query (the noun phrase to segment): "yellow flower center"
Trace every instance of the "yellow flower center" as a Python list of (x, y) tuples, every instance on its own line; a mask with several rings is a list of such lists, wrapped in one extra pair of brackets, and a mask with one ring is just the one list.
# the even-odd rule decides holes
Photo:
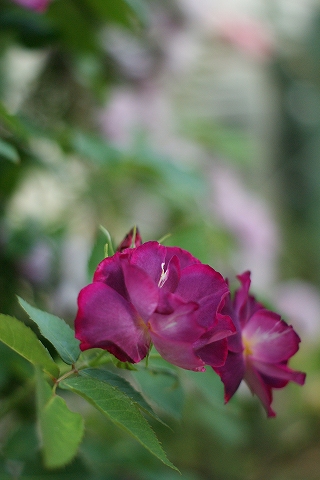
[(249, 340), (244, 337), (242, 339), (244, 348), (243, 353), (244, 356), (248, 356), (253, 354), (253, 351), (252, 344)]

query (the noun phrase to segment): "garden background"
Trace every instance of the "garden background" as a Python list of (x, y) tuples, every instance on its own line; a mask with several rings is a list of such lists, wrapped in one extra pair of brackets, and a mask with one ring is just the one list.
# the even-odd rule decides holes
[(267, 419), (257, 399), (243, 386), (227, 406), (223, 405), (223, 387), (217, 375), (182, 372), (178, 379), (169, 375), (141, 378), (142, 389), (149, 395), (157, 412), (170, 428), (156, 422), (152, 425), (171, 461), (180, 469), (182, 476), (168, 468), (86, 403), (65, 393), (69, 408), (86, 416), (86, 433), (75, 461), (61, 469), (49, 470), (43, 466), (37, 433), (34, 392), (28, 381), (33, 370), (21, 357), (0, 344), (0, 479), (168, 480), (182, 478), (186, 480), (317, 480), (320, 476), (320, 214), (320, 4), (315, 0), (89, 0), (53, 0), (41, 14), (8, 0), (0, 0), (0, 310), (28, 322), (15, 295), (74, 324), (79, 290), (90, 281), (96, 265), (103, 257), (103, 239), (98, 225), (106, 227), (117, 245), (133, 225), (138, 225), (143, 241), (158, 239), (170, 233), (164, 244), (181, 246), (228, 277), (232, 288), (236, 287), (235, 275), (251, 269), (253, 293), (292, 324), (301, 337), (301, 347), (290, 366), (307, 372), (306, 386), (291, 385), (275, 393), (276, 419)]

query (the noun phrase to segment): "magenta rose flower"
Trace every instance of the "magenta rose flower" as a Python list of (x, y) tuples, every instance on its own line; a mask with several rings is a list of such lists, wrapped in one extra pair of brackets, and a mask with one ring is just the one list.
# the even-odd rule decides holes
[(52, 0), (12, 0), (16, 3), (22, 6), (36, 11), (41, 12), (45, 11), (49, 4)]
[(222, 276), (208, 265), (204, 265), (188, 252), (177, 247), (166, 247), (152, 240), (136, 247), (117, 252), (112, 257), (106, 258), (98, 265), (92, 283), (82, 289), (78, 298), (78, 311), (75, 321), (76, 338), (80, 340), (80, 349), (101, 348), (107, 350), (121, 361), (138, 362), (146, 356), (152, 343), (163, 358), (169, 362), (183, 368), (202, 372), (206, 363), (217, 367), (224, 364), (228, 351), (226, 337), (236, 331), (230, 317), (222, 312), (229, 289)]
[(249, 295), (250, 282), (250, 271), (238, 276), (241, 286), (236, 292), (232, 302), (229, 295), (222, 313), (230, 315), (237, 329), (237, 333), (228, 339), (228, 357), (223, 367), (213, 368), (220, 376), (225, 388), (225, 401), (228, 402), (238, 388), (243, 378), (253, 394), (257, 395), (261, 401), (269, 417), (275, 416), (275, 412), (271, 408), (273, 388), (284, 388), (290, 380), (302, 386), (305, 381), (305, 374), (291, 369), (287, 366), (289, 359), (298, 351), (300, 339), (292, 327), (286, 324), (279, 315), (266, 309), (262, 304), (257, 302), (253, 296)]

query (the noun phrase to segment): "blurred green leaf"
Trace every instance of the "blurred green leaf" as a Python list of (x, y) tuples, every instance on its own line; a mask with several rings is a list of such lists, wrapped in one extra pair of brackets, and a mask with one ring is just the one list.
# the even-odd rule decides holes
[(0, 340), (34, 365), (39, 365), (49, 374), (55, 377), (59, 376), (59, 369), (50, 356), (48, 352), (31, 329), (14, 317), (0, 314)]
[(184, 393), (179, 378), (174, 369), (168, 368), (157, 367), (153, 368), (140, 369), (132, 375), (141, 387), (141, 391), (143, 391), (147, 398), (151, 400), (155, 405), (159, 407), (166, 413), (177, 419), (181, 419), (184, 402)]
[(40, 310), (30, 305), (24, 300), (18, 296), (19, 303), (29, 316), (38, 326), (42, 335), (52, 343), (64, 362), (71, 365), (75, 363), (79, 357), (80, 353), (79, 342), (74, 336), (74, 332), (65, 321), (56, 316)]
[(6, 128), (8, 129), (17, 136), (22, 138), (26, 138), (28, 136), (26, 130), (24, 126), (16, 116), (10, 114), (5, 107), (1, 101), (0, 103), (0, 118)]
[(14, 163), (19, 163), (20, 159), (17, 149), (12, 145), (11, 144), (0, 139), (0, 156)]
[(132, 20), (134, 19), (140, 22), (145, 22), (146, 18), (146, 12), (145, 5), (141, 1), (135, 0), (118, 0), (115, 2), (112, 0), (86, 0), (86, 2), (95, 12), (98, 17), (113, 23), (118, 23), (124, 26), (128, 27), (132, 27)]
[(148, 423), (137, 407), (129, 397), (116, 388), (103, 381), (91, 378), (86, 378), (79, 376), (68, 378), (60, 382), (60, 387), (68, 389), (76, 393), (84, 398), (116, 424), (132, 435), (148, 450), (166, 465), (176, 470), (177, 469), (167, 458), (156, 436)]
[(76, 454), (84, 433), (84, 422), (82, 417), (79, 413), (71, 412), (68, 408), (64, 399), (57, 395), (52, 397), (40, 411), (39, 416), (40, 429), (42, 440), (42, 447), (45, 465), (49, 468), (55, 468), (63, 466), (70, 462)]
[(164, 424), (164, 423), (153, 410), (143, 397), (140, 392), (134, 389), (132, 385), (124, 378), (107, 370), (99, 369), (87, 368), (89, 369), (83, 369), (78, 373), (82, 376), (87, 376), (98, 379), (111, 385), (118, 389), (126, 395), (142, 409), (158, 421)]

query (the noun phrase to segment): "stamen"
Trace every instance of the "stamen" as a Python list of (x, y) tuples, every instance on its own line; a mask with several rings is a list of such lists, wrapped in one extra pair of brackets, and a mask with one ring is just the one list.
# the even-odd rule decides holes
[(161, 288), (164, 284), (166, 281), (168, 277), (169, 272), (168, 269), (165, 271), (164, 272), (164, 267), (165, 263), (163, 262), (161, 265), (162, 272), (158, 283), (158, 287)]

